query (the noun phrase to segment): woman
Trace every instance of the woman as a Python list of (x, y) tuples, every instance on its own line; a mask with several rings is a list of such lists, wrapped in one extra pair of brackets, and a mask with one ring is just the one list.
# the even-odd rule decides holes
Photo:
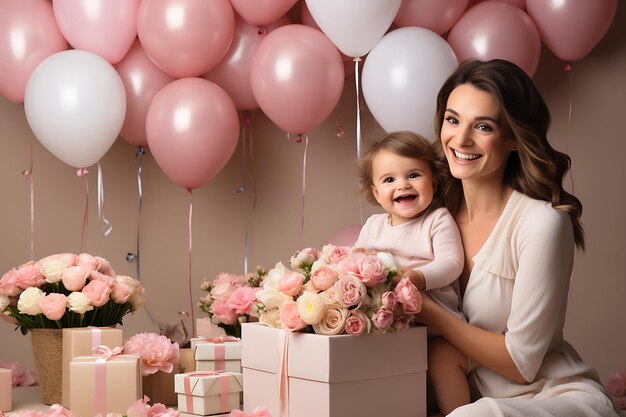
[(583, 362), (573, 348), (563, 340), (563, 328), (575, 246), (584, 249), (584, 236), (580, 220), (582, 205), (578, 199), (564, 190), (561, 183), (570, 163), (570, 157), (553, 149), (547, 141), (550, 116), (547, 106), (529, 77), (514, 64), (500, 59), (487, 62), (469, 61), (461, 64), (443, 85), (437, 97), (436, 129), (442, 140), (437, 144), (448, 163), (450, 179), (444, 191), (444, 203), (456, 219), (464, 245), (465, 266), (459, 282), (464, 293), (463, 306), (468, 322), (457, 319), (425, 296), (420, 320), (443, 336), (435, 350), (429, 352), (429, 361), (446, 360), (456, 377), (468, 375), (472, 399), (481, 398), (476, 402), (457, 408), (450, 416), (617, 416), (610, 399), (606, 396), (595, 371)]

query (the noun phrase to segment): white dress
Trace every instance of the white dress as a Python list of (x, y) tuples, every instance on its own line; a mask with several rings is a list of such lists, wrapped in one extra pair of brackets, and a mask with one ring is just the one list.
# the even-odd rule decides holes
[(610, 400), (605, 394), (595, 370), (584, 363), (574, 349), (562, 338), (575, 248), (572, 225), (568, 214), (554, 209), (547, 202), (534, 200), (514, 190), (501, 216), (486, 242), (473, 259), (474, 264), (463, 299), (463, 310), (470, 324), (497, 333), (504, 334), (506, 347), (521, 374), (529, 383), (523, 384), (514, 382), (484, 367), (470, 364), (470, 384), (481, 399), (471, 404), (459, 408), (449, 415), (455, 417), (478, 416), (482, 417), (497, 416), (596, 416), (607, 417), (618, 416)]

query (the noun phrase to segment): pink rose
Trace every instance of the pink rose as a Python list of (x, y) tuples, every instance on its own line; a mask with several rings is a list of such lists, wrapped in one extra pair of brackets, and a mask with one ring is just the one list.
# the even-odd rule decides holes
[(118, 304), (122, 304), (126, 303), (129, 299), (132, 293), (130, 287), (124, 283), (116, 280), (112, 288), (111, 294), (110, 296), (113, 301)]
[(364, 284), (368, 287), (372, 287), (380, 283), (385, 282), (387, 273), (381, 259), (375, 255), (368, 254), (357, 261), (359, 271), (359, 275)]
[(25, 289), (31, 287), (39, 287), (45, 283), (46, 279), (43, 274), (41, 274), (34, 261), (31, 261), (19, 267), (15, 273), (15, 277), (17, 281), (17, 284), (20, 288)]
[(89, 272), (89, 276), (88, 279), (92, 281), (99, 281), (103, 282), (112, 287), (114, 285), (115, 281), (115, 280), (114, 276), (110, 276), (101, 272), (93, 270)]
[(105, 275), (107, 275), (111, 277), (115, 277), (117, 275), (115, 271), (113, 269), (109, 261), (101, 257), (95, 255), (94, 259), (98, 262), (98, 266), (97, 271)]
[(333, 286), (328, 289), (320, 293), (325, 304), (328, 305), (336, 304), (338, 303), (337, 292), (335, 286)]
[(359, 306), (367, 298), (367, 289), (363, 283), (356, 276), (344, 276), (333, 285), (336, 293), (336, 298), (341, 305), (345, 307)]
[(353, 336), (358, 336), (369, 333), (371, 328), (371, 323), (366, 314), (361, 311), (362, 310), (354, 309), (350, 310), (350, 314), (347, 319), (345, 329), (347, 333)]
[(385, 308), (392, 311), (396, 311), (398, 303), (397, 298), (394, 292), (392, 291), (388, 291), (384, 293), (383, 293), (381, 297), (382, 305)]
[(47, 414), (41, 411), (35, 410), (18, 410), (20, 411), (15, 411), (11, 412), (11, 417), (45, 417)]
[(283, 328), (290, 331), (296, 331), (305, 328), (308, 324), (302, 320), (299, 312), (297, 303), (294, 301), (286, 301), (280, 308), (280, 320)]
[(100, 263), (95, 257), (89, 254), (85, 253), (82, 253), (78, 255), (77, 262), (77, 266), (83, 267), (84, 269), (91, 270), (98, 270)]
[(295, 272), (288, 272), (282, 276), (278, 279), (277, 288), (278, 291), (290, 296), (296, 296), (301, 290), (303, 286), (305, 278), (302, 274)]
[(51, 293), (40, 298), (39, 305), (43, 314), (50, 320), (57, 321), (55, 320), (60, 320), (65, 313), (67, 304), (67, 300), (65, 295), (58, 293)]
[(321, 291), (326, 290), (335, 284), (338, 280), (338, 276), (335, 270), (331, 267), (327, 265), (322, 265), (314, 270), (311, 274), (311, 281), (316, 288)]
[(328, 264), (332, 264), (336, 265), (342, 260), (350, 254), (351, 248), (343, 246), (337, 246), (329, 244), (322, 247), (320, 253), (320, 258), (324, 260)]
[(156, 403), (149, 409), (148, 417), (178, 417), (180, 413), (172, 408), (168, 408), (164, 405), (160, 403)]
[(234, 291), (237, 288), (245, 284), (245, 277), (242, 276), (224, 273), (220, 273), (215, 279), (212, 284), (211, 295), (214, 299), (226, 301)]
[(149, 412), (151, 407), (148, 404), (149, 398), (144, 395), (143, 399), (135, 401), (128, 409), (126, 413), (127, 417), (148, 417)]
[(238, 315), (248, 314), (250, 311), (256, 298), (255, 291), (253, 288), (247, 286), (243, 286), (236, 289), (231, 295), (226, 302), (227, 307), (235, 311)]
[(337, 266), (339, 277), (350, 276), (355, 276), (360, 277), (359, 273), (360, 271), (358, 263), (360, 259), (366, 256), (364, 253), (358, 252), (349, 253), (349, 254), (340, 260), (337, 264)]
[(0, 280), (0, 294), (5, 295), (10, 297), (14, 297), (20, 294), (21, 290), (22, 289), (18, 286), (18, 282), (16, 276), (17, 269), (13, 268), (3, 275), (3, 276)]
[(217, 299), (219, 300), (215, 300), (211, 306), (211, 312), (214, 316), (217, 321), (223, 324), (230, 325), (235, 324), (238, 320), (238, 315), (233, 309), (229, 308), (226, 301), (221, 300)]
[(91, 304), (95, 307), (101, 307), (109, 301), (109, 297), (112, 291), (112, 287), (105, 282), (96, 280), (91, 280), (80, 292), (85, 295), (89, 300)]
[(402, 306), (403, 314), (416, 314), (421, 311), (422, 297), (419, 291), (407, 276), (397, 284), (394, 291), (398, 301)]
[(158, 371), (162, 371), (167, 373), (171, 373), (175, 365), (178, 365), (179, 359), (179, 346), (177, 342), (172, 343), (166, 336), (160, 335), (153, 333), (139, 333), (129, 338), (124, 345), (124, 354), (132, 353), (141, 355), (142, 361), (142, 373), (144, 376), (156, 373)]
[(408, 316), (404, 315), (397, 317), (393, 325), (396, 330), (401, 331), (406, 330), (408, 329), (410, 325), (410, 321)]
[(80, 291), (84, 287), (89, 276), (91, 270), (81, 266), (72, 266), (64, 270), (61, 274), (61, 280), (65, 288), (70, 291)]
[(378, 329), (384, 333), (389, 329), (393, 322), (394, 317), (393, 312), (382, 307), (374, 316), (372, 319), (372, 324)]

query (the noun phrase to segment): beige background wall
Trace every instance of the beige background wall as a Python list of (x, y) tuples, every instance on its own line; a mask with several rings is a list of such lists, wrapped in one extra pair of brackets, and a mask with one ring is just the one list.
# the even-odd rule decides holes
[[(626, 155), (625, 111), (626, 83), (626, 4), (621, 0), (611, 30), (587, 57), (573, 64), (573, 72), (563, 72), (563, 64), (545, 48), (534, 78), (552, 111), (553, 123), (550, 134), (553, 145), (572, 156), (573, 172), (567, 183), (583, 202), (588, 251), (576, 256), (565, 335), (586, 361), (595, 366), (603, 377), (616, 368), (626, 367), (626, 335), (624, 331), (626, 281), (624, 272), (626, 221), (623, 211), (626, 206), (624, 162)], [(355, 176), (356, 128), (354, 78), (348, 79), (340, 103), (325, 123), (311, 133), (307, 164), (305, 224), (304, 235), (300, 234), (303, 145), (288, 141), (285, 134), (259, 111), (252, 113), (253, 160), (249, 169), (256, 182), (257, 207), (252, 208), (252, 186), (243, 193), (236, 194), (245, 172), (241, 144), (227, 166), (215, 179), (193, 192), (193, 232), (192, 285), (194, 301), (201, 296), (200, 282), (221, 272), (243, 273), (245, 235), (247, 225), (250, 269), (258, 264), (270, 267), (280, 260), (287, 262), (292, 252), (302, 247), (323, 245), (338, 230), (360, 223), (360, 207)], [(0, 273), (30, 259), (29, 188), (21, 172), (29, 167), (29, 147), (33, 147), (35, 198), (35, 259), (61, 251), (80, 252), (85, 196), (84, 179), (76, 177), (74, 169), (52, 156), (32, 135), (22, 107), (0, 97)], [(188, 294), (188, 195), (168, 179), (147, 151), (143, 172), (143, 211), (140, 219), (141, 239), (141, 278), (150, 298), (146, 310), (158, 321), (176, 323), (178, 311), (190, 309)], [(89, 170), (89, 229), (84, 251), (108, 258), (119, 273), (135, 276), (135, 264), (126, 262), (125, 253), (135, 251), (138, 222), (138, 196), (136, 180), (136, 149), (119, 138), (101, 162), (105, 181), (105, 214), (114, 228), (107, 238), (99, 232), (96, 195), (97, 167)], [(0, 360), (14, 360), (32, 366), (30, 339), (0, 322)], [(158, 331), (145, 310), (124, 320), (125, 338), (139, 331)], [(361, 116), (365, 142), (383, 132), (365, 108)], [(364, 217), (378, 210), (362, 200)], [(336, 123), (344, 126), (345, 138), (336, 136)], [(572, 107), (571, 121), (567, 120), (570, 102)]]

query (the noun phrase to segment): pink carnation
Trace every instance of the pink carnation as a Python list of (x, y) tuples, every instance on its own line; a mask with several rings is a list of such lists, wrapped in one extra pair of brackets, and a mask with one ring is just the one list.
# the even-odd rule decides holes
[(251, 287), (243, 286), (236, 289), (231, 295), (226, 302), (227, 307), (233, 310), (239, 315), (248, 314), (250, 311), (256, 298), (255, 294), (255, 290)]
[(227, 302), (222, 300), (215, 300), (211, 306), (211, 312), (216, 320), (222, 324), (231, 325), (236, 323), (238, 319), (238, 316), (234, 309), (228, 307)]
[(144, 395), (143, 399), (138, 400), (133, 403), (128, 409), (126, 413), (127, 417), (148, 417), (149, 412), (151, 407), (148, 403), (149, 399), (148, 397)]
[(421, 311), (422, 297), (419, 291), (407, 276), (397, 284), (394, 291), (398, 301), (402, 306), (403, 314), (416, 314)]
[(166, 336), (160, 335), (153, 333), (139, 333), (129, 338), (124, 345), (124, 353), (130, 353), (139, 354), (142, 359), (142, 375), (148, 375), (153, 374), (160, 370), (170, 374), (179, 361), (179, 346), (177, 342), (172, 343)]

